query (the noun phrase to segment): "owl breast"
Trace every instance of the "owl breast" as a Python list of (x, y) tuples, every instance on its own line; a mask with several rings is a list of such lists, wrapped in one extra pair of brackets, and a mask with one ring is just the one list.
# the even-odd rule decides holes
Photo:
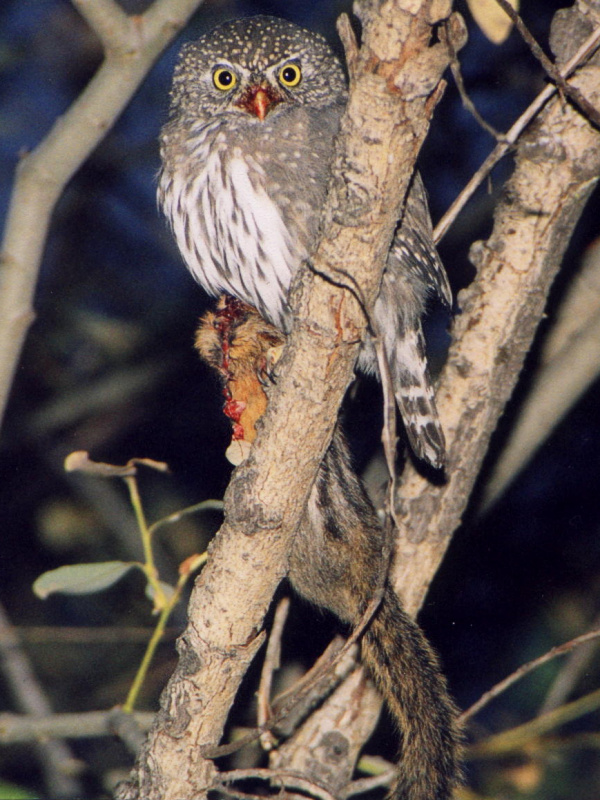
[[(325, 191), (324, 181), (319, 180), (317, 170), (323, 168), (323, 153), (296, 147), (293, 140), (280, 143), (279, 147), (262, 148), (259, 137), (231, 135), (217, 127), (209, 127), (192, 139), (188, 138), (184, 149), (169, 141), (168, 133), (163, 139), (163, 169), (160, 177), (159, 200), (169, 221), (186, 264), (197, 281), (212, 295), (227, 292), (256, 307), (265, 318), (282, 330), (289, 329), (289, 310), (287, 296), (293, 274), (309, 254), (316, 235), (318, 213)], [(272, 137), (272, 131), (266, 125), (260, 137)]]

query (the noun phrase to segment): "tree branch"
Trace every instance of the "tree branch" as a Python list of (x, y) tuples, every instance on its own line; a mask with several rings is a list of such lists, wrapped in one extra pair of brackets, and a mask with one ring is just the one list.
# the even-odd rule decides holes
[[(198, 580), (189, 606), (189, 626), (180, 641), (180, 662), (161, 699), (161, 709), (143, 755), (130, 781), (116, 793), (120, 799), (143, 797), (147, 800), (184, 800), (206, 792), (215, 775), (215, 765), (201, 757), (202, 746), (217, 744), (241, 679), (258, 646), (256, 637), (276, 586), (285, 573), (289, 545), (303, 514), (306, 500), (336, 422), (338, 408), (349, 382), (366, 320), (356, 296), (369, 308), (377, 294), (381, 273), (411, 174), (433, 110), (435, 91), (449, 58), (444, 45), (429, 46), (431, 19), (432, 2), (411, 3), (411, 13), (399, 0), (381, 5), (375, 2), (360, 4), (364, 38), (353, 69), (350, 97), (337, 148), (333, 175), (323, 220), (323, 237), (313, 260), (313, 269), (300, 269), (291, 295), (296, 321), (262, 427), (248, 460), (235, 472), (226, 496), (226, 521), (211, 546), (209, 560)], [(336, 286), (320, 276), (334, 276)], [(342, 284), (352, 287), (352, 293), (338, 287)]]
[[(529, 135), (521, 139), (517, 149), (515, 171), (496, 210), (493, 232), (487, 242), (475, 244), (471, 256), (479, 271), (476, 281), (458, 297), (462, 313), (457, 317), (453, 331), (455, 339), (438, 389), (438, 406), (446, 434), (449, 454), (448, 483), (434, 488), (410, 466), (406, 471), (399, 490), (399, 515), (404, 525), (398, 549), (395, 579), (409, 611), (416, 612), (444, 554), (451, 534), (460, 522), (495, 426), (513, 389), (545, 307), (547, 295), (575, 225), (600, 173), (600, 134), (579, 113), (556, 98), (547, 105)], [(598, 77), (598, 55), (572, 79), (593, 102), (600, 104)], [(573, 36), (566, 36), (570, 47), (579, 45)]]
[[(227, 521), (218, 536), (190, 604), (190, 624), (181, 643), (181, 663), (162, 697), (162, 710), (132, 781), (119, 792), (119, 798), (158, 797), (184, 799), (207, 790), (215, 773), (213, 764), (198, 757), (201, 746), (218, 740), (240, 679), (256, 648), (254, 634), (260, 627), (272, 593), (284, 572), (288, 543), (299, 522), (304, 502), (328, 441), (365, 322), (355, 297), (369, 307), (378, 285), (378, 272), (387, 250), (400, 207), (386, 200), (386, 186), (406, 187), (407, 167), (416, 155), (428, 111), (427, 102), (439, 79), (440, 51), (416, 48), (425, 41), (420, 19), (386, 3), (387, 19), (378, 19), (372, 7), (363, 7), (364, 43), (355, 60), (351, 95), (342, 131), (324, 224), (324, 237), (314, 259), (314, 272), (302, 271), (292, 293), (298, 318), (264, 422), (264, 433), (254, 445), (248, 462), (236, 472), (228, 492)], [(405, 528), (398, 549), (396, 577), (410, 611), (415, 612), (463, 512), (496, 422), (509, 396), (543, 311), (546, 295), (575, 222), (598, 174), (598, 135), (578, 114), (555, 101), (548, 105), (536, 133), (520, 145), (515, 173), (507, 189), (510, 200), (499, 206), (493, 236), (477, 250), (481, 276), (462, 298), (463, 312), (457, 323), (457, 338), (439, 391), (440, 409), (448, 438), (450, 462), (448, 484), (434, 488), (409, 466), (399, 493), (399, 513)], [(577, 78), (592, 97), (594, 70), (592, 66)], [(322, 280), (325, 275), (353, 288), (351, 296)], [(413, 60), (398, 46), (411, 41)], [(426, 83), (415, 90), (416, 74)], [(560, 153), (547, 144), (561, 142)], [(389, 97), (399, 87), (401, 98)], [(416, 107), (422, 116), (410, 116)]]
[[(436, 397), (448, 447), (448, 483), (434, 487), (409, 463), (399, 483), (397, 514), (401, 525), (393, 574), (394, 584), (409, 613), (416, 614), (464, 512), (496, 424), (513, 389), (545, 307), (547, 295), (575, 225), (600, 174), (600, 135), (574, 110), (556, 99), (546, 106), (529, 137), (521, 139), (516, 155), (516, 169), (506, 188), (505, 198), (496, 209), (494, 230), (487, 242), (474, 245), (473, 254), (479, 273), (473, 284), (459, 296), (460, 313), (453, 330), (454, 339)], [(353, 730), (377, 718), (380, 702), (366, 695), (358, 695), (348, 680), (336, 690), (337, 702), (354, 707)], [(598, 56), (574, 80), (599, 105)], [(310, 719), (302, 735), (314, 744), (336, 728), (325, 729), (321, 722)], [(572, 48), (579, 45), (572, 35), (566, 37)]]
[(42, 142), (19, 162), (4, 232), (0, 258), (2, 273), (0, 285), (0, 416), (1, 420), (26, 334), (34, 319), (33, 296), (54, 207), (64, 188), (77, 170), (107, 133), (138, 88), (156, 59), (200, 4), (202, 0), (158, 0), (142, 15), (128, 18), (113, 0), (77, 0), (76, 5), (96, 31), (105, 49), (105, 58), (99, 70), (79, 97), (55, 124)]
[(547, 57), (542, 48), (534, 38), (518, 13), (507, 0), (496, 0), (505, 13), (509, 16), (534, 56), (539, 62), (551, 80), (557, 85), (558, 89), (576, 105), (580, 108), (580, 109), (596, 127), (600, 127), (600, 113), (582, 94), (576, 87), (566, 82), (564, 77), (554, 63)]
[[(47, 710), (45, 716), (35, 716), (31, 714), (16, 714), (4, 712), (0, 714), (0, 742), (7, 744), (21, 743), (44, 740), (48, 738), (60, 739), (71, 738), (79, 739), (106, 736), (114, 736), (114, 731), (112, 723), (112, 711), (100, 711), (52, 714)], [(147, 730), (154, 718), (154, 714), (147, 712), (133, 715), (136, 722), (142, 730)]]
[(485, 511), (498, 499), (568, 412), (600, 374), (600, 246), (596, 245), (586, 254), (580, 273), (572, 283), (558, 312), (557, 318), (542, 351), (541, 361), (509, 437), (486, 485), (481, 510)]
[[(0, 665), (3, 677), (14, 698), (17, 707), (26, 713), (26, 717), (33, 726), (43, 717), (52, 713), (51, 705), (38, 681), (28, 657), (22, 648), (18, 636), (3, 608), (0, 604)], [(67, 798), (74, 798), (81, 794), (81, 785), (71, 771), (76, 761), (70, 748), (65, 742), (55, 739), (43, 740), (37, 736), (35, 748), (41, 764), (47, 791), (52, 795)]]
[[(509, 151), (514, 145), (527, 127), (537, 116), (541, 110), (558, 89), (553, 85), (548, 85), (537, 96), (511, 127), (470, 180), (435, 227), (434, 234), (434, 239), (437, 243), (442, 239), (468, 201), (490, 173), (494, 167)], [(589, 35), (583, 43), (578, 43), (577, 51), (568, 58), (560, 69), (560, 73), (564, 79), (568, 77), (594, 53), (600, 45), (600, 24)]]

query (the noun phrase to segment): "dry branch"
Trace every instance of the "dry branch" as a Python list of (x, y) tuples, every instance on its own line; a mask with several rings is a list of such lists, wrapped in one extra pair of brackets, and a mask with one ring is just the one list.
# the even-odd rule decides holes
[[(199, 757), (202, 744), (213, 745), (220, 735), (239, 680), (257, 647), (255, 640), (271, 595), (284, 572), (287, 543), (299, 520), (304, 500), (331, 433), (337, 406), (349, 379), (357, 341), (365, 323), (353, 299), (317, 277), (327, 275), (346, 285), (358, 285), (367, 307), (377, 285), (377, 267), (386, 251), (398, 210), (396, 203), (385, 203), (385, 185), (404, 186), (422, 136), (428, 96), (437, 84), (430, 76), (428, 87), (411, 92), (411, 80), (424, 80), (427, 54), (432, 75), (439, 75), (441, 52), (436, 48), (420, 51), (419, 71), (411, 74), (412, 60), (402, 61), (399, 43), (407, 40), (410, 19), (397, 3), (384, 5), (391, 17), (380, 27), (373, 11), (364, 14), (365, 42), (354, 62), (353, 87), (335, 170), (346, 178), (334, 180), (325, 219), (325, 236), (315, 260), (315, 273), (302, 272), (294, 292), (299, 315), (280, 380), (248, 463), (237, 471), (228, 493), (227, 522), (215, 541), (211, 559), (199, 581), (190, 606), (190, 624), (181, 643), (181, 662), (162, 698), (162, 710), (133, 780), (118, 797), (183, 798), (207, 791), (215, 766)], [(555, 101), (545, 109), (543, 121), (521, 146), (506, 199), (498, 209), (492, 237), (477, 250), (480, 277), (461, 299), (463, 312), (456, 325), (457, 338), (440, 389), (440, 404), (450, 448), (449, 481), (443, 487), (433, 487), (409, 467), (399, 493), (399, 512), (405, 526), (398, 551), (397, 581), (410, 611), (416, 611), (463, 512), (496, 422), (511, 392), (542, 313), (547, 292), (575, 222), (598, 174), (598, 135), (580, 115)], [(408, 120), (417, 107), (422, 116), (399, 131), (392, 120), (399, 111), (382, 89), (382, 77), (403, 91), (401, 114)], [(595, 67), (589, 66), (576, 80), (588, 97), (595, 98)], [(374, 186), (367, 181), (381, 164), (376, 148), (383, 143), (387, 166)], [(360, 714), (356, 691), (343, 701)], [(363, 130), (369, 130), (369, 142), (360, 139)], [(281, 463), (281, 451), (289, 455), (288, 463)]]
[[(557, 91), (555, 86), (549, 84), (538, 95), (511, 127), (507, 133), (502, 135), (499, 142), (467, 184), (435, 227), (434, 232), (434, 239), (437, 243), (441, 240), (475, 192), (483, 183), (497, 163), (508, 153), (510, 149), (519, 139), (523, 132)], [(569, 59), (562, 64), (559, 71), (562, 78), (567, 78), (597, 50), (600, 44), (600, 26), (596, 26), (589, 34), (583, 42), (573, 39), (577, 44), (576, 53), (569, 53)]]
[(485, 706), (515, 683), (537, 668), (557, 657), (573, 651), (577, 648), (576, 652), (585, 652), (585, 648), (580, 646), (592, 643), (597, 644), (596, 640), (600, 637), (600, 631), (596, 629), (581, 635), (561, 645), (556, 646), (539, 657), (524, 664), (481, 696), (478, 700), (461, 715), (464, 720), (474, 717)]
[[(518, 145), (515, 172), (496, 211), (494, 229), (488, 241), (474, 246), (473, 255), (478, 267), (477, 280), (459, 296), (460, 313), (453, 328), (454, 341), (438, 390), (438, 405), (447, 440), (449, 456), (448, 483), (435, 487), (409, 465), (400, 481), (397, 512), (402, 526), (396, 550), (395, 586), (409, 612), (416, 614), (465, 510), (494, 429), (517, 380), (524, 359), (544, 310), (547, 295), (573, 230), (600, 173), (600, 134), (578, 113), (555, 98), (544, 110), (534, 129)], [(347, 681), (336, 691), (337, 701), (353, 706), (357, 720), (376, 719), (379, 705), (370, 698), (357, 696), (353, 686)], [(574, 79), (587, 96), (599, 104), (598, 57)], [(317, 744), (326, 733), (322, 721), (308, 722), (303, 732), (304, 739), (312, 741), (314, 759), (318, 753)], [(588, 42), (599, 42), (599, 35), (583, 28)], [(577, 48), (583, 43), (567, 33), (570, 48)], [(574, 53), (560, 53), (562, 63)], [(334, 714), (329, 734), (336, 729)]]
[[(117, 792), (119, 798), (182, 800), (204, 794), (215, 774), (215, 765), (201, 757), (202, 747), (217, 744), (241, 678), (260, 644), (257, 636), (274, 590), (285, 573), (288, 547), (302, 516), (306, 499), (335, 425), (337, 410), (349, 381), (366, 320), (353, 294), (338, 287), (340, 283), (359, 288), (360, 297), (369, 308), (379, 288), (380, 275), (403, 199), (435, 103), (431, 101), (449, 56), (441, 44), (429, 48), (431, 7), (449, 11), (449, 4), (426, 2), (412, 4), (410, 13), (402, 2), (387, 2), (376, 12), (377, 3), (361, 4), (364, 42), (355, 60), (350, 98), (341, 133), (323, 226), (324, 235), (314, 259), (314, 271), (302, 269), (291, 298), (298, 316), (263, 425), (247, 462), (235, 472), (226, 497), (226, 522), (213, 542), (209, 561), (198, 581), (189, 607), (190, 623), (180, 642), (180, 663), (161, 699), (161, 711), (131, 781)], [(321, 278), (334, 275), (337, 286)]]
[[(262, 433), (247, 464), (237, 472), (228, 493), (227, 521), (211, 549), (211, 561), (200, 578), (190, 606), (190, 624), (179, 645), (181, 661), (162, 698), (162, 708), (132, 782), (118, 796), (184, 800), (202, 792), (214, 776), (214, 764), (202, 758), (202, 746), (218, 742), (239, 682), (264, 639), (259, 633), (273, 590), (285, 572), (288, 543), (298, 524), (308, 491), (328, 443), (366, 321), (354, 294), (335, 287), (320, 276), (354, 287), (367, 309), (377, 290), (381, 270), (408, 181), (434, 105), (437, 85), (449, 55), (442, 44), (427, 47), (433, 7), (447, 15), (447, 2), (394, 2), (382, 4), (377, 17), (374, 4), (363, 3), (364, 45), (351, 59), (353, 86), (325, 217), (325, 234), (313, 266), (300, 274), (294, 290), (298, 322)], [(600, 171), (600, 137), (578, 113), (555, 100), (546, 107), (541, 121), (519, 148), (516, 170), (496, 214), (494, 232), (476, 251), (480, 277), (461, 298), (462, 314), (455, 327), (456, 339), (440, 388), (440, 406), (450, 450), (449, 482), (434, 488), (409, 467), (399, 491), (399, 515), (404, 525), (396, 574), (409, 610), (417, 609), (462, 514), (494, 428), (512, 388), (543, 311), (546, 295), (576, 220)], [(0, 383), (7, 391), (31, 316), (31, 300), (52, 208), (66, 182), (116, 118), (157, 55), (198, 2), (158, 0), (143, 17), (127, 18), (111, 0), (77, 0), (76, 4), (94, 26), (106, 49), (106, 61), (84, 94), (38, 148), (20, 163), (3, 250), (4, 281), (0, 298)], [(587, 98), (598, 104), (598, 67), (592, 63), (574, 79)], [(359, 687), (346, 683), (353, 694), (340, 702), (355, 700)]]
[[(410, 611), (418, 610), (428, 586), (442, 558), (452, 532), (457, 528), (498, 420), (513, 389), (545, 307), (547, 295), (575, 225), (600, 173), (600, 135), (579, 112), (555, 98), (547, 105), (534, 126), (518, 145), (515, 171), (496, 210), (493, 232), (489, 239), (472, 247), (472, 258), (478, 269), (478, 279), (458, 297), (461, 313), (456, 319), (453, 332), (455, 339), (438, 389), (438, 404), (448, 443), (449, 455), (448, 482), (442, 487), (432, 487), (409, 466), (399, 487), (399, 514), (404, 524), (397, 554), (396, 582)], [(600, 71), (597, 56), (572, 79), (593, 103), (599, 104)], [(575, 35), (566, 38), (572, 48), (580, 44)]]
[(300, 771), (312, 779), (325, 785), (338, 796), (351, 780), (361, 748), (370, 737), (377, 721), (380, 704), (380, 697), (371, 682), (366, 682), (363, 670), (354, 670), (344, 682), (293, 736), (271, 755), (270, 764), (275, 769), (290, 769)]
[(157, 58), (203, 0), (156, 0), (143, 15), (127, 16), (114, 0), (76, 0), (75, 4), (99, 37), (105, 49), (105, 60), (86, 88), (63, 116), (59, 117), (43, 141), (19, 161), (0, 253), (2, 271), (0, 285), (0, 421), (3, 414), (25, 337), (34, 318), (33, 297), (54, 207), (67, 183), (110, 129), (137, 90)]

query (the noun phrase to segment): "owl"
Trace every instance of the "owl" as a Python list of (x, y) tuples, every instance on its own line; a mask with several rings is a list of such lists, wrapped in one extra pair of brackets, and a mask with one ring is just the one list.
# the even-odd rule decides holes
[[(158, 198), (188, 269), (206, 291), (215, 296), (225, 292), (256, 308), (266, 320), (285, 333), (291, 326), (288, 292), (295, 272), (313, 254), (318, 237), (320, 217), (330, 179), (334, 145), (347, 99), (347, 81), (340, 61), (322, 37), (279, 18), (258, 16), (228, 22), (184, 47), (175, 70), (171, 93), (170, 118), (161, 131), (161, 161)], [(425, 193), (420, 177), (415, 175), (389, 252), (373, 314), (377, 318), (398, 406), (415, 456), (439, 470), (444, 466), (445, 445), (428, 371), (421, 321), (429, 298), (436, 297), (450, 305), (451, 297), (447, 277), (435, 248)], [(378, 372), (373, 341), (365, 339), (356, 364), (365, 374)]]

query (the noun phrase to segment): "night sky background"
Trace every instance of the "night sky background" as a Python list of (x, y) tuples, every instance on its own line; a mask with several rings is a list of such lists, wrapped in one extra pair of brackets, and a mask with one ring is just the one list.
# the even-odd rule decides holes
[[(36, 314), (18, 370), (0, 442), (0, 600), (17, 630), (56, 712), (106, 709), (123, 701), (145, 645), (138, 628), (153, 624), (141, 577), (134, 574), (106, 592), (89, 596), (37, 599), (30, 586), (39, 574), (62, 564), (140, 558), (141, 550), (122, 483), (65, 474), (62, 463), (71, 450), (88, 450), (94, 459), (119, 464), (137, 456), (168, 462), (170, 474), (141, 473), (140, 487), (150, 521), (207, 498), (221, 498), (231, 471), (224, 455), (230, 433), (216, 380), (198, 360), (191, 346), (196, 322), (210, 302), (187, 273), (156, 206), (157, 137), (166, 116), (169, 79), (180, 44), (228, 18), (259, 13), (276, 14), (323, 33), (336, 47), (335, 18), (351, 4), (340, 2), (235, 2), (208, 0), (173, 45), (162, 56), (121, 118), (68, 186), (55, 211), (35, 302)], [(569, 414), (494, 508), (484, 516), (470, 510), (432, 587), (420, 619), (440, 653), (456, 700), (464, 708), (520, 664), (591, 628), (600, 613), (600, 437), (597, 412), (600, 388), (596, 383)], [(18, 155), (36, 146), (87, 83), (102, 60), (98, 42), (68, 0), (4, 0), (0, 5), (0, 217), (5, 218)], [(594, 748), (533, 750), (528, 756), (471, 764), (466, 774), (478, 797), (597, 800), (600, 795), (600, 761)], [(471, 99), (491, 125), (506, 131), (544, 84), (542, 72), (516, 33), (500, 48), (489, 43), (468, 18), (470, 39), (460, 58)], [(464, 109), (450, 77), (446, 95), (439, 107), (420, 162), (434, 219), (438, 220), (494, 144)], [(512, 166), (507, 158), (467, 207), (439, 248), (455, 292), (470, 282), (469, 244), (489, 234), (493, 205)], [(600, 197), (596, 190), (576, 230), (524, 375), (491, 447), (488, 469), (499, 453), (564, 288), (599, 233)], [(474, 728), (478, 736), (525, 722), (537, 713), (562, 663), (556, 660), (521, 683), (478, 716)], [(103, 797), (120, 769), (128, 769), (130, 757), (118, 741), (72, 741), (73, 753), (85, 763), (80, 800)], [(220, 523), (218, 513), (192, 517), (158, 538), (158, 559), (165, 580), (173, 580), (180, 561), (203, 548)], [(359, 466), (366, 466), (379, 444), (378, 388), (365, 380), (354, 391), (344, 415)], [(286, 637), (288, 661), (306, 666), (327, 642), (336, 623), (296, 602)], [(31, 797), (46, 797), (41, 775), (28, 745), (0, 747), (0, 799), (4, 780), (28, 788)], [(139, 705), (151, 710), (175, 664), (174, 638), (186, 621), (181, 609), (161, 649)], [(523, 15), (534, 35), (546, 47), (552, 13), (566, 2), (526, 0)], [(600, 687), (600, 659), (593, 653), (569, 700)], [(429, 328), (433, 363), (442, 363), (447, 342), (443, 321), (434, 316)], [(600, 715), (596, 712), (559, 731), (562, 736), (600, 730)], [(386, 725), (367, 751), (394, 755)], [(252, 684), (248, 680), (247, 700), (234, 722), (251, 725)], [(0, 710), (18, 710), (0, 673)], [(128, 2), (127, 10), (143, 10), (144, 5)]]

